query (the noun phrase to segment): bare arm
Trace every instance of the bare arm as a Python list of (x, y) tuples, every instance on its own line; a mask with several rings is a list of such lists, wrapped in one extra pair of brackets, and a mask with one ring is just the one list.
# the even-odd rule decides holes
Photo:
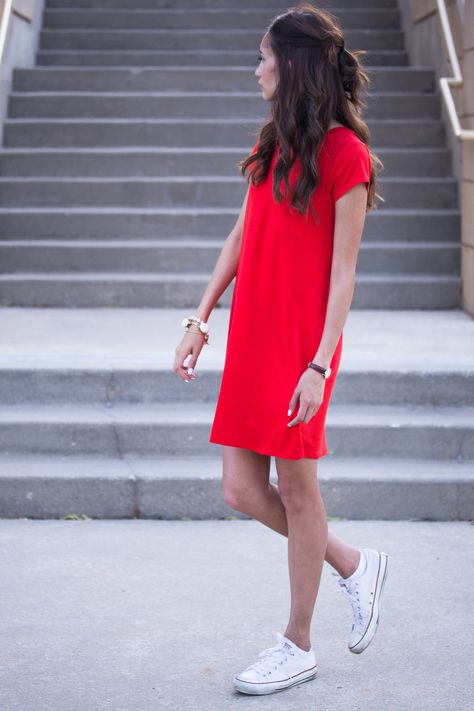
[[(249, 188), (247, 189), (237, 221), (225, 241), (215, 265), (213, 272), (195, 314), (199, 318), (206, 322), (219, 298), (236, 275), (240, 253), (241, 241)], [(196, 325), (192, 324), (183, 336), (175, 351), (173, 371), (187, 383), (195, 377), (193, 371), (200, 353), (205, 342), (202, 334)], [(184, 362), (189, 355), (192, 355), (186, 366)]]
[(215, 305), (230, 283), (236, 274), (240, 252), (241, 239), (249, 189), (248, 187), (246, 192), (238, 218), (233, 228), (225, 241), (219, 256), (217, 260), (212, 274), (196, 312), (197, 316), (207, 322), (208, 319)]
[(358, 184), (342, 196), (335, 204), (336, 215), (335, 219), (334, 242), (329, 294), (324, 328), (319, 347), (312, 361), (328, 368), (348, 315), (354, 292), (356, 265), (365, 219), (366, 211), (367, 189), (365, 184)]
[[(335, 221), (333, 254), (330, 281), (330, 287), (324, 328), (318, 349), (312, 361), (328, 369), (349, 311), (355, 285), (356, 262), (366, 214), (367, 189), (365, 184), (358, 184), (344, 194), (335, 204), (336, 217)], [(288, 422), (286, 426), (293, 427), (301, 422), (307, 424), (317, 411), (324, 398), (325, 380), (313, 370), (308, 368), (302, 374), (290, 400), (288, 413), (290, 417), (299, 400), (299, 408), (296, 416)]]

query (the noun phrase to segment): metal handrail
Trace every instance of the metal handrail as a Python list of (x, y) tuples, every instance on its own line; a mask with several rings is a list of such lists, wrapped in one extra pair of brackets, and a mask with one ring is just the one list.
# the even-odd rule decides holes
[(454, 134), (462, 140), (474, 140), (474, 130), (464, 129), (461, 126), (451, 91), (452, 86), (458, 88), (463, 86), (463, 80), (456, 52), (446, 7), (445, 0), (437, 0), (437, 6), (444, 38), (446, 45), (449, 59), (454, 76), (452, 77), (443, 77), (439, 79), (440, 86)]
[(0, 65), (1, 65), (3, 57), (6, 41), (7, 36), (9, 23), (12, 11), (13, 0), (4, 0), (4, 2), (0, 20)]

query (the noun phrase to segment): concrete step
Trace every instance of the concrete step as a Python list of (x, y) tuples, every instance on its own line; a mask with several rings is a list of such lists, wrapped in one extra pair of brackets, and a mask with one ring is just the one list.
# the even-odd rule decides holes
[[(247, 151), (256, 142), (261, 121), (252, 121), (235, 118), (193, 119), (186, 118), (137, 120), (112, 118), (104, 119), (63, 120), (59, 119), (26, 119), (6, 120), (4, 126), (4, 142), (7, 147), (89, 148), (132, 147), (148, 148), (178, 146), (183, 148), (208, 146), (225, 147), (247, 146)], [(424, 119), (385, 120), (381, 119), (369, 119), (367, 123), (371, 131), (372, 145), (376, 148), (445, 148), (445, 126), (440, 120)]]
[[(217, 400), (223, 367), (199, 360), (197, 379), (192, 383), (192, 389), (181, 383), (171, 369), (172, 353), (170, 348), (167, 367), (148, 363), (133, 367), (133, 359), (125, 357), (123, 363), (105, 366), (96, 359), (86, 365), (69, 367), (65, 356), (58, 362), (51, 358), (33, 367), (21, 364), (16, 367), (1, 367), (1, 363), (12, 366), (13, 358), (9, 361), (0, 357), (0, 390), (2, 394), (2, 405), (62, 405), (75, 404), (104, 406), (179, 403), (184, 407), (192, 403), (206, 404)], [(377, 369), (368, 361), (364, 371), (348, 364), (340, 368), (331, 398), (331, 405), (377, 405), (417, 407), (459, 406), (474, 407), (474, 368), (454, 369), (436, 369), (424, 370), (413, 365), (403, 369), (387, 368), (383, 364)], [(211, 348), (220, 350), (220, 343), (213, 329)]]
[[(219, 29), (226, 30), (230, 27), (245, 30), (254, 30), (261, 27), (263, 31), (275, 14), (270, 8), (256, 10), (252, 7), (240, 8), (184, 8), (148, 9), (131, 8), (121, 9), (115, 7), (110, 9), (52, 9), (46, 8), (43, 15), (43, 28), (48, 29), (66, 29), (145, 30), (154, 29), (165, 30), (200, 30)], [(397, 8), (381, 8), (373, 7), (353, 9), (349, 7), (337, 8), (337, 16), (344, 28), (359, 29), (391, 29), (400, 27), (400, 14)]]
[(433, 277), (437, 274), (459, 274), (460, 268), (460, 245), (452, 242), (416, 242), (412, 243), (406, 242), (366, 242), (360, 246), (357, 263), (359, 273), (370, 274), (380, 272), (393, 274), (402, 273), (406, 275), (413, 274), (426, 274)]
[[(227, 118), (255, 121), (259, 119), (263, 120), (264, 103), (259, 92), (216, 91), (174, 92), (155, 92), (94, 93), (80, 92), (74, 93), (56, 92), (11, 93), (9, 98), (8, 113), (9, 118), (71, 118), (148, 119), (181, 117), (214, 119)], [(438, 95), (424, 92), (394, 92), (378, 93), (374, 92), (367, 99), (367, 119), (437, 119), (440, 114), (440, 104)]]
[[(207, 441), (214, 411), (214, 404), (188, 403), (186, 407), (179, 403), (138, 405), (118, 405), (113, 407), (78, 405), (30, 405), (0, 406), (0, 449), (6, 455), (82, 455), (114, 457), (133, 456), (146, 457), (195, 456), (197, 448), (201, 456), (220, 456), (220, 447)], [(447, 460), (471, 460), (474, 464), (474, 407), (428, 407), (365, 405), (334, 405), (327, 414), (327, 435), (331, 453), (337, 457), (388, 457)]]
[[(222, 240), (205, 240), (103, 241), (91, 241), (0, 240), (0, 272), (5, 274), (26, 271), (31, 273), (80, 272), (136, 272), (140, 273), (173, 272), (193, 272), (197, 269), (211, 273), (215, 264), (222, 246)], [(379, 271), (391, 273), (455, 274), (460, 274), (460, 244), (453, 242), (363, 242), (360, 248), (357, 265), (360, 273), (375, 273)]]
[[(0, 306), (45, 307), (134, 307), (138, 308), (163, 307), (193, 308), (200, 300), (210, 276), (204, 272), (159, 273), (147, 274), (132, 272), (89, 272), (35, 273), (21, 272), (0, 275)], [(390, 274), (381, 272), (376, 274), (358, 273), (351, 308), (360, 309), (453, 309), (459, 307), (461, 295), (461, 283), (459, 275), (422, 274)], [(233, 290), (233, 282), (219, 299), (218, 306), (230, 306)]]
[[(0, 206), (13, 208), (18, 207), (64, 208), (68, 207), (127, 208), (172, 208), (241, 207), (248, 184), (242, 177), (224, 176), (174, 177), (162, 176), (130, 179), (115, 178), (97, 179), (70, 178), (66, 179), (34, 178), (0, 178)], [(457, 184), (453, 178), (381, 178), (379, 193), (385, 200), (384, 207), (414, 209), (454, 209), (457, 205)]]
[[(180, 65), (185, 66), (205, 65), (218, 66), (226, 64), (255, 67), (256, 63), (255, 50), (213, 50), (209, 49), (193, 50), (137, 50), (133, 51), (119, 50), (83, 50), (79, 52), (75, 50), (44, 50), (37, 53), (36, 65), (41, 66), (119, 66), (123, 67)], [(403, 66), (408, 64), (407, 52), (400, 50), (378, 50), (374, 49), (368, 51), (364, 58), (364, 64), (371, 66), (377, 65), (390, 66)]]
[[(0, 177), (77, 177), (153, 177), (175, 175), (239, 175), (238, 162), (248, 154), (248, 146), (233, 148), (208, 147), (187, 148), (120, 149), (4, 149), (0, 151)], [(388, 177), (414, 176), (451, 177), (449, 152), (446, 148), (418, 149), (382, 149), (375, 150), (385, 167), (381, 175)]]
[[(32, 234), (36, 239), (83, 240), (96, 239), (129, 240), (167, 238), (225, 238), (234, 226), (240, 211), (236, 208), (183, 208), (139, 209), (37, 208), (0, 208), (1, 233), (5, 239), (30, 240)], [(458, 244), (459, 239), (460, 217), (458, 210), (397, 210), (385, 208), (372, 211), (367, 215), (364, 231), (364, 242), (371, 241), (381, 242), (404, 241), (415, 242), (452, 241)]]
[[(2, 496), (0, 500), (0, 516), (4, 518), (31, 517), (36, 519), (59, 518), (71, 513), (104, 519), (132, 518), (177, 519), (188, 517), (193, 519), (222, 518), (230, 514), (222, 496), (222, 465), (219, 459), (207, 457), (138, 459), (134, 458), (106, 458), (26, 456), (3, 457), (0, 461)], [(474, 507), (474, 471), (472, 462), (447, 462), (436, 460), (404, 459), (402, 467), (399, 459), (339, 458), (328, 455), (318, 462), (318, 480), (328, 516), (346, 517), (352, 519), (371, 519), (376, 509), (377, 519), (400, 520), (466, 520), (472, 518)], [(270, 482), (277, 483), (275, 464), (271, 459)], [(232, 510), (232, 516), (244, 516)]]
[[(232, 51), (252, 50), (257, 54), (266, 21), (259, 30), (253, 26), (248, 29), (234, 29), (231, 22), (226, 28), (191, 30), (178, 29), (108, 30), (82, 29), (58, 30), (44, 30), (40, 33), (39, 50), (118, 50), (123, 51), (140, 50), (189, 50), (208, 49)], [(345, 41), (348, 48), (370, 50), (404, 50), (404, 35), (400, 29), (349, 29), (345, 33)]]
[[(182, 319), (190, 314), (187, 308), (151, 309), (34, 309), (13, 308), (0, 310), (0, 370), (104, 371), (112, 372), (108, 387), (110, 399), (115, 389), (114, 376), (123, 371), (167, 371), (174, 358), (174, 349), (183, 336)], [(376, 383), (379, 371), (398, 373), (400, 379), (412, 377), (410, 373), (417, 372), (427, 379), (422, 403), (442, 404), (442, 400), (433, 399), (443, 378), (455, 372), (464, 376), (473, 372), (474, 320), (459, 308), (451, 311), (401, 310), (350, 310), (344, 328), (344, 347), (338, 379), (345, 370), (368, 374), (365, 398), (370, 398), (371, 382)], [(200, 377), (205, 370), (221, 370), (224, 364), (230, 312), (225, 308), (215, 308), (210, 316), (211, 344), (201, 351), (197, 373)], [(196, 380), (190, 389), (182, 395), (188, 400), (201, 381)], [(460, 389), (449, 379), (454, 398)], [(474, 391), (466, 386), (466, 397), (472, 398)], [(155, 396), (148, 391), (138, 400)], [(449, 403), (449, 388), (442, 396)], [(434, 391), (433, 372), (437, 385)], [(177, 381), (184, 389), (188, 385)]]
[[(192, 91), (257, 91), (257, 81), (253, 69), (223, 65), (209, 67), (198, 65), (191, 67), (141, 68), (122, 69), (108, 68), (49, 68), (15, 69), (13, 77), (13, 91), (18, 92), (137, 92), (176, 91), (177, 86), (181, 92)], [(368, 67), (368, 72), (371, 78), (371, 91), (380, 93), (389, 92), (433, 92), (436, 87), (434, 72), (430, 69), (406, 67)]]
[[(171, 0), (101, 0), (100, 8), (113, 10), (120, 9), (169, 9)], [(359, 8), (386, 8), (397, 9), (397, 0), (325, 0), (324, 6), (331, 9), (348, 8), (352, 9)], [(235, 9), (235, 2), (231, 0), (180, 0), (179, 7), (193, 9), (199, 8), (218, 9)], [(46, 0), (45, 5), (48, 9), (66, 8), (75, 9), (97, 9), (96, 0)], [(273, 0), (241, 0), (238, 8), (267, 9), (274, 13), (285, 11), (286, 5), (277, 3)]]

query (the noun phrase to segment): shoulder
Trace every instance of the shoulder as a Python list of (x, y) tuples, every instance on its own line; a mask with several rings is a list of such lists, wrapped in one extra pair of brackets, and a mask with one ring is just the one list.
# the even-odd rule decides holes
[(328, 131), (323, 141), (324, 153), (331, 157), (331, 160), (342, 158), (350, 158), (358, 155), (365, 156), (370, 155), (368, 146), (362, 141), (352, 129), (342, 126)]
[[(369, 148), (357, 135), (353, 130), (345, 126), (339, 126), (327, 132), (322, 141), (318, 150), (318, 161), (322, 176), (326, 178), (334, 179), (338, 173), (345, 171), (351, 166), (356, 164), (364, 166), (370, 173), (371, 161)], [(259, 145), (259, 140), (257, 140), (251, 149), (250, 155), (254, 154), (257, 150)]]
[(353, 130), (346, 127), (339, 127), (328, 132), (323, 140), (320, 155), (323, 162), (322, 170), (328, 174), (334, 176), (350, 167), (359, 164), (368, 167), (371, 165), (371, 160), (369, 147), (361, 140)]
[(323, 147), (323, 159), (326, 167), (321, 170), (326, 173), (332, 197), (336, 202), (346, 192), (359, 183), (370, 183), (372, 168), (369, 147), (351, 130), (345, 127), (331, 131), (326, 135)]

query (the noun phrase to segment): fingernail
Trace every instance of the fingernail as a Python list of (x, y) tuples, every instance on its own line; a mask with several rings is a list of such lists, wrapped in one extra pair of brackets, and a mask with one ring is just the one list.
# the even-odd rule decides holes
[(289, 416), (291, 413), (292, 412), (291, 409), (288, 409), (288, 411), (287, 415)]

